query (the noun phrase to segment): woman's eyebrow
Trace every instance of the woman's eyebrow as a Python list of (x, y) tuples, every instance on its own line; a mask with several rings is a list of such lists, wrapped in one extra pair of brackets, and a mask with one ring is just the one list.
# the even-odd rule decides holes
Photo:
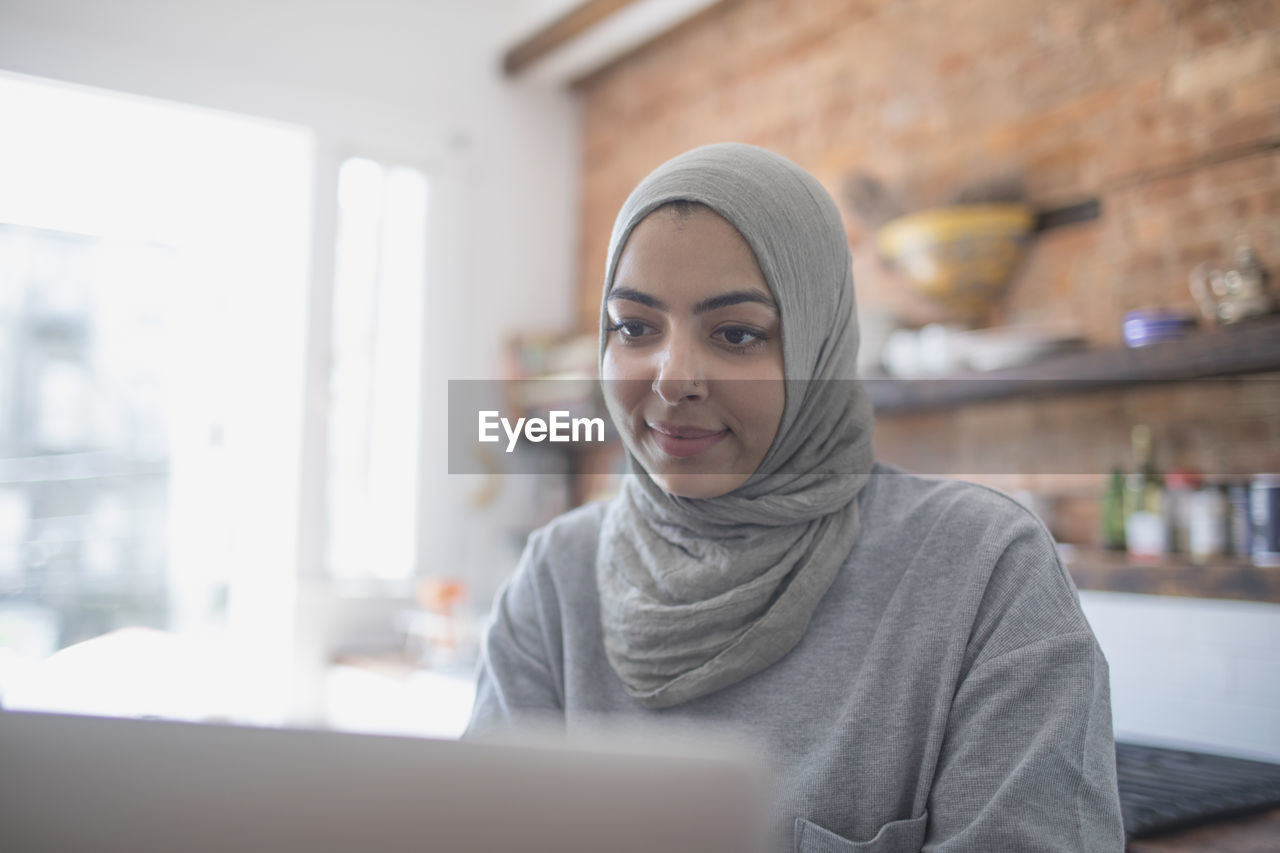
[[(777, 306), (771, 297), (757, 291), (742, 290), (717, 295), (701, 301), (693, 307), (694, 315), (701, 314), (742, 303), (759, 303), (777, 312)], [(666, 311), (667, 305), (655, 297), (629, 287), (620, 287), (611, 291), (608, 297), (610, 301), (617, 299), (631, 301), (657, 310)]]
[(711, 297), (696, 304), (692, 310), (695, 315), (742, 303), (759, 303), (777, 312), (777, 306), (771, 297), (757, 291), (734, 291)]
[(658, 310), (666, 311), (667, 307), (664, 302), (650, 295), (628, 287), (613, 288), (607, 297), (610, 302), (616, 299), (631, 301)]

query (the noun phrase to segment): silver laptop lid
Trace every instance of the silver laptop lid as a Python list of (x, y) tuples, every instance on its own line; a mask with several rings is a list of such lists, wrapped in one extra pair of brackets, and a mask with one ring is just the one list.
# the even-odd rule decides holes
[(0, 851), (129, 851), (133, 853), (188, 851), (334, 851), (534, 851), (673, 851), (741, 853), (760, 848), (761, 790), (757, 765), (743, 754), (660, 743), (638, 748), (634, 737), (620, 749), (459, 742), (341, 733), (10, 712), (0, 712)]

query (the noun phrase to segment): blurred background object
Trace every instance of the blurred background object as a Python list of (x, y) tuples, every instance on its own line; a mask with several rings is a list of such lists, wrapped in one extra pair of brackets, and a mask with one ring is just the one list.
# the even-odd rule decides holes
[(1189, 314), (1157, 309), (1143, 309), (1125, 313), (1123, 324), (1125, 344), (1130, 347), (1140, 347), (1184, 337), (1196, 324), (1196, 318)]
[(1242, 236), (1237, 239), (1233, 256), (1234, 266), (1225, 270), (1215, 268), (1207, 260), (1196, 266), (1191, 273), (1191, 290), (1207, 320), (1229, 324), (1269, 313), (1276, 308), (1275, 296), (1269, 291), (1269, 271), (1263, 266), (1248, 239)]
[(952, 316), (975, 329), (984, 326), (995, 302), (1002, 297), (1010, 282), (1034, 223), (1034, 213), (1025, 204), (973, 204), (957, 205), (916, 213), (890, 221), (878, 230), (877, 239), (881, 252), (901, 269), (910, 283), (924, 294), (941, 303)]

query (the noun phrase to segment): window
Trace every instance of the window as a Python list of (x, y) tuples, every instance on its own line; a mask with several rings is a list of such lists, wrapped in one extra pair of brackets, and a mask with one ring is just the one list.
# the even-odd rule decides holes
[[(306, 129), (200, 109), (11, 76), (0, 76), (0, 188), (0, 492), (0, 691), (7, 706), (173, 716), (218, 716), (265, 721), (279, 719), (288, 701), (278, 672), (291, 661), (296, 552), (296, 513), (312, 200), (313, 139)], [(36, 678), (30, 665), (58, 649), (126, 627), (134, 629), (107, 658), (85, 659), (62, 679)], [(214, 648), (230, 666), (226, 684), (192, 664), (195, 654), (169, 655), (176, 637), (185, 649)]]
[(332, 334), (328, 441), (327, 568), (329, 575), (345, 579), (407, 580), (413, 576), (415, 565), (422, 385), (421, 331), (423, 326), (428, 186), (424, 174), (414, 169), (354, 158), (343, 161), (338, 176), (338, 228)]
[(422, 170), (367, 159), (321, 156), (310, 130), (231, 114), (0, 74), (0, 188), (0, 698), (7, 707), (269, 723), (321, 718), (326, 654), (335, 645), (333, 599), (319, 574), (409, 596), (417, 564), (428, 182)]

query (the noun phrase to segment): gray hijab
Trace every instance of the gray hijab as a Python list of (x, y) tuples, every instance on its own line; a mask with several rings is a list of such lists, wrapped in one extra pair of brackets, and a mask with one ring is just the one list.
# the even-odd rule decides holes
[(858, 340), (850, 252), (837, 206), (816, 179), (786, 158), (753, 146), (726, 142), (695, 149), (666, 162), (642, 181), (624, 204), (612, 229), (601, 314), (601, 360), (608, 340), (606, 304), (621, 254), (632, 229), (656, 208), (678, 199), (704, 204), (734, 226), (748, 242), (779, 307), (786, 387), (785, 407), (777, 435), (755, 474), (731, 493), (706, 500), (668, 495), (649, 477), (628, 447), (629, 473), (605, 515), (596, 565), (607, 659), (632, 696), (648, 708), (664, 708), (704, 696), (757, 673), (783, 657), (803, 636), (815, 607), (836, 576), (860, 531), (856, 498), (872, 467), (872, 413), (863, 385), (854, 379)]

